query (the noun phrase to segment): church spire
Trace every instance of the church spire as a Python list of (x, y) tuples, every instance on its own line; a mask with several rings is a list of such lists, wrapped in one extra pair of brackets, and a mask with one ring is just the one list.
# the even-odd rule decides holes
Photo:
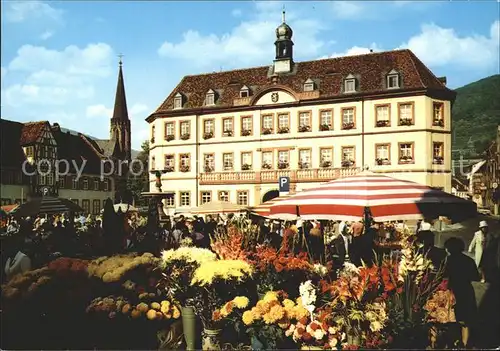
[(114, 109), (112, 119), (128, 120), (129, 119), (126, 99), (124, 83), (122, 67), (123, 64), (122, 59), (123, 55), (119, 55), (119, 70), (117, 86), (115, 98)]

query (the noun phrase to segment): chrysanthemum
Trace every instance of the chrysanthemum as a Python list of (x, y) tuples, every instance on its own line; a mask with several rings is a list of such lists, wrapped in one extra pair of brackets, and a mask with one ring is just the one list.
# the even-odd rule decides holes
[(274, 301), (278, 300), (278, 293), (274, 291), (270, 291), (266, 293), (263, 299), (263, 301), (268, 302)]
[(277, 305), (272, 307), (268, 313), (263, 316), (264, 322), (267, 324), (272, 324), (283, 318), (285, 314), (285, 312), (282, 306)]
[(211, 285), (215, 279), (241, 281), (252, 275), (253, 269), (251, 265), (244, 261), (238, 260), (220, 260), (216, 261), (208, 261), (201, 264), (195, 271), (190, 285), (197, 285), (202, 286)]
[(254, 320), (254, 313), (253, 315), (252, 311), (245, 311), (242, 316), (242, 320), (245, 325), (247, 325), (247, 326), (252, 324)]
[(235, 298), (234, 297), (233, 301), (236, 307), (240, 309), (246, 308), (247, 307), (249, 303), (249, 299), (247, 297), (243, 296), (239, 296)]

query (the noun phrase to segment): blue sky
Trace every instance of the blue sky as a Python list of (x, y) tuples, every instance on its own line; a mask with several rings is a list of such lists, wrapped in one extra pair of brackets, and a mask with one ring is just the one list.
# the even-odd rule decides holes
[(274, 29), (281, 23), (281, 8), (285, 5), (288, 23), (294, 29), (295, 57), (296, 61), (363, 53), (371, 49), (375, 51), (410, 48), (439, 76), (447, 76), (449, 86), (454, 88), (499, 72), (499, 1), (454, 1), (312, 2), (201, 1), (193, 2), (47, 1), (2, 1), (1, 104), (1, 117), (20, 121), (47, 120), (103, 139), (109, 135), (109, 121), (116, 85), (118, 54), (123, 53), (125, 81), (133, 131), (132, 140), (135, 149), (147, 138), (148, 128), (144, 118), (154, 111), (184, 75), (270, 64), (274, 57)]

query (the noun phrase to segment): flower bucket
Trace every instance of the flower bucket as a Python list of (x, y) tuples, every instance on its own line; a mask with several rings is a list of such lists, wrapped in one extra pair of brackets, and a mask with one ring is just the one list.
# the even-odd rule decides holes
[(184, 337), (186, 344), (186, 350), (195, 350), (196, 336), (196, 317), (195, 312), (193, 307), (181, 307), (182, 326), (183, 328)]
[(265, 349), (265, 346), (258, 337), (254, 336), (252, 336), (251, 339), (251, 345), (252, 351), (260, 351)]
[(220, 339), (221, 329), (210, 329), (204, 328), (202, 335), (202, 350), (205, 351), (219, 351), (221, 350)]

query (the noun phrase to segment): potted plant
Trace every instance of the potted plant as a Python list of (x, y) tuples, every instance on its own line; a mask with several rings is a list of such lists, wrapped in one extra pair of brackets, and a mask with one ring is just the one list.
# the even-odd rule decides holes
[(180, 171), (186, 173), (184, 172), (188, 172), (190, 171), (190, 167), (187, 165), (181, 165), (180, 167)]
[(263, 169), (270, 170), (272, 168), (270, 163), (263, 163), (262, 166)]
[(232, 137), (231, 136), (233, 135), (233, 131), (231, 130), (225, 130), (224, 132), (224, 136)]
[(208, 164), (204, 166), (204, 170), (206, 173), (210, 173), (214, 171), (213, 166), (212, 166)]
[(343, 125), (342, 129), (346, 130), (353, 129), (354, 127), (354, 122), (346, 122), (348, 123), (343, 123), (343, 124), (342, 127)]
[(442, 119), (434, 119), (433, 122), (433, 126), (444, 127), (444, 120)]
[(443, 164), (444, 162), (444, 158), (441, 156), (434, 156), (433, 161), (434, 164)]
[(306, 162), (300, 162), (298, 163), (299, 169), (307, 169), (309, 168), (309, 164)]
[(331, 126), (328, 124), (321, 124), (320, 127), (320, 131), (327, 131), (331, 130)]
[(224, 166), (224, 170), (228, 171), (233, 170), (233, 163), (231, 162), (227, 162), (229, 163), (225, 163)]
[(237, 297), (242, 295), (244, 283), (252, 277), (253, 269), (250, 264), (242, 260), (217, 260), (202, 263), (194, 272), (190, 285), (196, 290), (195, 309), (196, 313), (200, 318), (203, 324), (202, 345), (202, 350), (220, 350), (221, 317), (217, 315), (221, 306)]
[(203, 137), (205, 140), (213, 138), (214, 135), (213, 132), (205, 132), (203, 136)]
[(244, 136), (250, 136), (251, 134), (251, 130), (245, 129), (244, 128), (241, 132), (241, 135)]
[(400, 121), (400, 125), (403, 126), (409, 126), (413, 125), (413, 120), (410, 118), (401, 118)]
[(279, 162), (278, 163), (278, 169), (287, 169), (289, 167), (289, 163), (285, 161), (281, 161)]
[(354, 162), (349, 160), (343, 160), (341, 164), (342, 167), (347, 168), (353, 166)]
[(322, 160), (320, 165), (322, 168), (326, 168), (331, 167), (332, 163), (331, 161), (326, 160)]
[(389, 120), (379, 120), (376, 122), (376, 126), (379, 127), (385, 127), (389, 126)]
[(309, 132), (311, 129), (309, 125), (303, 125), (299, 127), (299, 132)]
[(281, 127), (278, 129), (278, 133), (281, 134), (289, 133), (289, 128), (287, 127)]
[(251, 165), (247, 164), (243, 164), (242, 166), (242, 170), (245, 171), (251, 170)]
[(264, 135), (268, 135), (272, 134), (272, 128), (263, 128), (262, 133)]
[(205, 262), (216, 261), (216, 255), (209, 250), (195, 247), (181, 247), (175, 250), (163, 251), (160, 266), (163, 278), (162, 281), (166, 288), (167, 297), (169, 296), (181, 304), (183, 330), (188, 350), (194, 350), (196, 339), (196, 321), (194, 311), (194, 301), (197, 296), (197, 289), (191, 285), (194, 273), (197, 268)]
[(174, 170), (174, 166), (170, 165), (166, 165), (168, 166), (165, 166), (164, 170), (166, 173), (173, 172)]
[(400, 157), (400, 162), (403, 163), (411, 163), (413, 161), (413, 157), (412, 156), (404, 155)]
[(390, 161), (386, 158), (377, 158), (376, 161), (377, 165), (389, 165), (390, 163)]
[(167, 142), (171, 141), (175, 139), (175, 136), (171, 134), (167, 135), (166, 135), (165, 139)]
[(188, 140), (190, 138), (190, 134), (189, 133), (185, 133), (181, 135), (181, 139), (184, 140)]

